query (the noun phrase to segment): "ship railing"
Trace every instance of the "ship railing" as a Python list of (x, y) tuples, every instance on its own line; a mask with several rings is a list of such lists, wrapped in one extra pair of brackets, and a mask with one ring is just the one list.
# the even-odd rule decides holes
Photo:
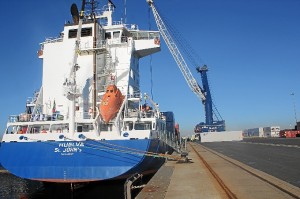
[(76, 111), (76, 118), (81, 119), (92, 119), (92, 113), (91, 113), (87, 111)]
[(52, 37), (46, 38), (44, 42), (40, 44), (54, 43), (58, 42), (62, 42), (63, 40), (63, 35), (62, 34), (58, 37)]
[(133, 98), (141, 98), (142, 94), (141, 96), (141, 92), (135, 92), (132, 94), (127, 94), (127, 99), (129, 99), (129, 100)]
[(126, 25), (121, 21), (113, 21), (112, 24), (115, 25)]
[(37, 124), (39, 123), (34, 123), (30, 124), (26, 123), (24, 124), (16, 125), (12, 125), (8, 126), (6, 130), (6, 134), (36, 134), (43, 133), (41, 134), (48, 133), (67, 133), (69, 128), (67, 123), (58, 123), (54, 124), (46, 123), (47, 124), (43, 123)]
[[(112, 21), (112, 25), (123, 25), (125, 27), (127, 26), (121, 21)], [(103, 26), (108, 26), (108, 22), (106, 21), (100, 21), (100, 24)]]
[(122, 36), (121, 38), (118, 38), (108, 39), (107, 42), (108, 45), (123, 44), (121, 45), (125, 44), (128, 44), (128, 37), (126, 36)]
[(31, 120), (29, 120), (33, 122), (38, 121), (60, 121), (64, 120), (64, 116), (58, 112), (56, 112), (52, 114), (36, 114), (32, 115)]
[(27, 97), (26, 104), (27, 105), (35, 105), (37, 98), (38, 97)]
[[(112, 25), (117, 25), (115, 26), (121, 25), (125, 28), (130, 31), (132, 30), (134, 31), (138, 31), (139, 29), (138, 25), (136, 24), (126, 24), (122, 21), (112, 21)], [(107, 26), (108, 25), (107, 22), (103, 23), (102, 21), (101, 25)]]
[(135, 117), (144, 118), (154, 118), (155, 114), (155, 111), (151, 110), (145, 110), (141, 109), (143, 110), (133, 109), (128, 109), (127, 113), (125, 114), (125, 118), (137, 118)]
[[(97, 18), (101, 17), (105, 11), (110, 11), (108, 10), (114, 11), (114, 6), (110, 6), (110, 8), (108, 5), (104, 5), (104, 6), (101, 7), (103, 8), (94, 9), (93, 13), (94, 12), (96, 16), (96, 18)], [(92, 10), (85, 10), (84, 12), (85, 16), (90, 16), (90, 15), (92, 12)]]
[[(122, 36), (121, 38), (117, 38), (105, 40), (95, 41), (97, 42), (92, 41), (88, 41), (80, 45), (80, 51), (90, 50), (97, 49), (101, 50), (109, 48), (108, 47), (108, 45), (114, 45), (127, 44), (128, 46), (128, 37), (126, 36)], [(95, 46), (97, 47), (94, 47)]]
[(22, 122), (29, 122), (31, 119), (31, 114), (21, 113), (23, 114), (15, 115), (11, 115), (8, 117), (8, 121), (9, 123)]
[(134, 30), (132, 31), (136, 30), (135, 31), (139, 30), (139, 28), (137, 24), (125, 24), (126, 28), (129, 30)]
[(19, 121), (19, 116), (17, 115), (10, 115), (8, 118), (8, 122), (10, 123), (14, 123)]
[(32, 116), (31, 114), (30, 114), (23, 113), (19, 115), (19, 122), (29, 122), (31, 120)]
[[(36, 134), (57, 133), (69, 133), (69, 126), (68, 122), (64, 121), (51, 121), (51, 122), (44, 123), (46, 122), (25, 123), (20, 123), (12, 124), (8, 125), (7, 129), (6, 130), (6, 134)], [(88, 122), (84, 121), (76, 123), (77, 128), (76, 132), (78, 133), (85, 132), (94, 132), (95, 127), (93, 124), (93, 120), (89, 120)]]
[(21, 113), (23, 114), (15, 115), (10, 115), (8, 118), (8, 123), (23, 122), (29, 122), (46, 121), (60, 121), (64, 120), (64, 116), (59, 113), (54, 113), (50, 115), (51, 114), (31, 114)]
[(125, 120), (124, 122), (123, 120), (123, 125), (122, 130), (126, 131), (139, 130), (152, 130), (152, 125), (153, 125), (152, 121), (139, 121), (129, 120)]
[(155, 111), (151, 110), (142, 110), (141, 114), (142, 118), (153, 118), (155, 115)]
[(139, 112), (136, 110), (131, 110), (133, 111), (128, 111), (128, 115), (126, 115), (130, 118), (135, 118), (139, 116)]

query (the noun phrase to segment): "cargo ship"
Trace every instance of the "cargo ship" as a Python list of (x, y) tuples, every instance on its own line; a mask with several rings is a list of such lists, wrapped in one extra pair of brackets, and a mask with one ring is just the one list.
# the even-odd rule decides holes
[(72, 21), (65, 24), (61, 33), (55, 38), (48, 38), (39, 45), (38, 58), (42, 59), (43, 69), (41, 88), (31, 97), (26, 100), (26, 112), (9, 116), (6, 130), (4, 134), (0, 151), (0, 161), (4, 168), (18, 177), (45, 182), (70, 183), (97, 181), (113, 179), (125, 179), (136, 173), (147, 174), (156, 172), (165, 161), (165, 154), (172, 153), (176, 145), (174, 114), (170, 112), (161, 112), (157, 103), (147, 94), (140, 91), (139, 59), (160, 51), (160, 36), (158, 31), (148, 31), (140, 30), (136, 24), (129, 25), (121, 21), (113, 21), (113, 14), (116, 8), (113, 2), (109, 0), (103, 6), (92, 0), (88, 2), (83, 1), (79, 12), (76, 3), (71, 6)]

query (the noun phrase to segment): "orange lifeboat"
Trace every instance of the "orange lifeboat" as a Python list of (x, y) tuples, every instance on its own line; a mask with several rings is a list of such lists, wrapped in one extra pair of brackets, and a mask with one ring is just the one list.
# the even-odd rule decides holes
[(109, 85), (106, 90), (106, 92), (103, 97), (100, 106), (100, 114), (103, 120), (106, 124), (112, 119), (115, 118), (122, 104), (124, 97), (119, 89), (114, 85)]

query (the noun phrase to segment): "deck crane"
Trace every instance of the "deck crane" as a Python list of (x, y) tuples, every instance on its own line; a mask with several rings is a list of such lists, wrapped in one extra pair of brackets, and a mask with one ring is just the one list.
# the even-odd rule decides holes
[[(202, 89), (193, 76), (188, 66), (174, 40), (164, 22), (160, 16), (156, 8), (155, 8), (153, 0), (146, 0), (152, 10), (158, 29), (164, 40), (174, 59), (182, 73), (187, 83), (190, 88), (201, 101), (204, 106), (205, 112), (206, 121), (200, 123), (196, 125), (195, 130), (196, 133), (200, 132), (225, 131), (225, 122), (220, 115), (213, 103), (211, 96), (206, 73), (208, 69), (206, 65), (202, 67), (198, 67), (196, 68), (199, 73), (201, 73), (201, 76), (203, 87)], [(217, 118), (216, 122), (213, 118), (213, 114)]]

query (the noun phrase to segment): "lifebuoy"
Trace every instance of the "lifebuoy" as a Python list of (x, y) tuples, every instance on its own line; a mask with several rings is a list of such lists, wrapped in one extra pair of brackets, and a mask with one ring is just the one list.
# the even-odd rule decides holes
[(38, 56), (42, 56), (43, 54), (43, 50), (38, 50)]

